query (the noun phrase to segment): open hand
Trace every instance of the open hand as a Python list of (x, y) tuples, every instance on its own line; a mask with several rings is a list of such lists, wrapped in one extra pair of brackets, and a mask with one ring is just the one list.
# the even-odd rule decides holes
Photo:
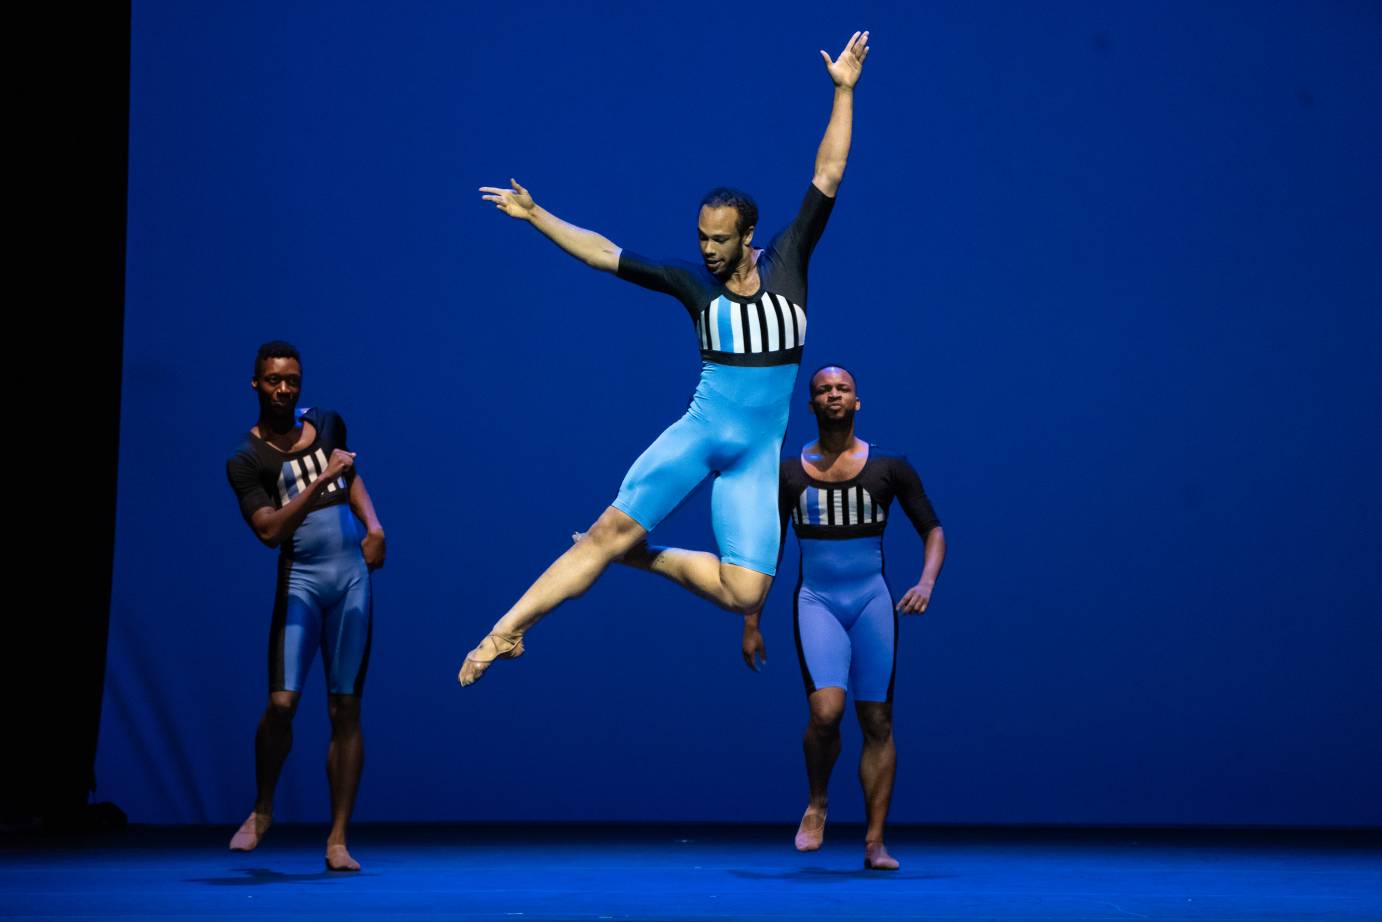
[(752, 625), (746, 622), (743, 634), (742, 645), (742, 654), (747, 666), (756, 673), (762, 664), (766, 664), (766, 650), (763, 638), (757, 626)]
[(868, 45), (869, 33), (865, 32), (855, 32), (837, 59), (833, 61), (824, 50), (820, 51), (828, 72), (836, 86), (850, 90), (857, 84), (862, 72), (862, 67), (869, 51)]
[(926, 612), (933, 589), (933, 584), (921, 582), (907, 590), (897, 605), (897, 610), (905, 614), (920, 614)]
[(536, 206), (529, 192), (515, 180), (511, 179), (511, 189), (495, 187), (480, 187), (479, 191), (483, 192), (482, 200), (494, 203), (498, 209), (511, 217), (524, 220), (530, 220)]

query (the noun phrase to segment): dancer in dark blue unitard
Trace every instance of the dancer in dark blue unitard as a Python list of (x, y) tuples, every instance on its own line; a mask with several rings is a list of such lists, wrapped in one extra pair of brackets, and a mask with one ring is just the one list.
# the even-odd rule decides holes
[(269, 701), (256, 735), (257, 800), (253, 811), (230, 841), (231, 850), (246, 851), (256, 848), (271, 823), (275, 785), (291, 745), (293, 720), (302, 688), (318, 647), (322, 649), (332, 730), (328, 761), (333, 823), (327, 842), (326, 864), (333, 871), (354, 871), (360, 868), (346, 847), (346, 830), (363, 766), (363, 740), (358, 716), (369, 656), (372, 621), (371, 570), (384, 565), (385, 536), (348, 446), (345, 422), (335, 411), (297, 408), (302, 379), (301, 358), (294, 346), (277, 340), (259, 348), (252, 383), (260, 404), (260, 417), (227, 463), (227, 475), (248, 526), (266, 545), (281, 548), (269, 646)]
[[(853, 419), (860, 405), (851, 373), (830, 365), (815, 374), (810, 383), (810, 405), (818, 424), (820, 439), (781, 463), (779, 502), (782, 530), (790, 520), (800, 543), (800, 571), (794, 599), (794, 630), (803, 679), (809, 699), (810, 721), (803, 741), (811, 799), (796, 836), (796, 848), (808, 852), (821, 846), (828, 803), (827, 784), (840, 750), (840, 728), (846, 690), (852, 691), (864, 738), (860, 769), (868, 816), (865, 867), (891, 871), (899, 866), (884, 846), (883, 835), (896, 766), (891, 717), (899, 613), (925, 612), (946, 554), (944, 535), (917, 473), (903, 456), (883, 452), (854, 436)], [(882, 536), (895, 500), (925, 541), (925, 564), (920, 578), (895, 605), (885, 578)], [(742, 652), (751, 668), (764, 652), (757, 612), (746, 617)]]

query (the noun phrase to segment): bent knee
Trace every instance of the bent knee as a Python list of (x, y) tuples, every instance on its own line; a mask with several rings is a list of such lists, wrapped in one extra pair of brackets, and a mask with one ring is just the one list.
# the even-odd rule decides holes
[(727, 564), (721, 564), (721, 584), (725, 592), (725, 602), (728, 608), (741, 614), (749, 614), (761, 610), (771, 587), (772, 578), (764, 574)]

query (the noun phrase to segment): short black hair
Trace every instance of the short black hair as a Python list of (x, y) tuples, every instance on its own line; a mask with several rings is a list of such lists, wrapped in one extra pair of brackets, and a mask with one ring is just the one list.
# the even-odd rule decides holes
[(837, 363), (828, 363), (816, 369), (808, 378), (808, 389), (812, 389), (815, 377), (822, 372), (828, 369), (837, 368), (849, 375), (854, 383), (856, 393), (858, 388), (857, 382), (857, 378), (852, 371), (844, 366)]
[(271, 358), (289, 358), (297, 360), (301, 366), (302, 362), (300, 354), (295, 346), (283, 340), (271, 340), (261, 345), (258, 349), (254, 366), (254, 378), (258, 378), (264, 361)]
[(758, 220), (758, 208), (753, 198), (747, 192), (729, 187), (716, 187), (708, 192), (701, 201), (701, 207), (734, 207), (738, 214), (736, 230), (741, 237), (749, 228), (756, 227)]

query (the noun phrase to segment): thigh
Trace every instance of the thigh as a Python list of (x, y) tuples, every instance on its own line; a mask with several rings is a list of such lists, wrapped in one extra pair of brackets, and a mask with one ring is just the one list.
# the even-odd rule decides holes
[(631, 517), (649, 533), (678, 506), (710, 473), (709, 457), (713, 448), (713, 437), (710, 429), (702, 420), (686, 415), (666, 429), (637, 459), (627, 473), (612, 506)]
[(770, 576), (776, 573), (782, 533), (778, 510), (780, 440), (767, 439), (754, 446), (721, 471), (712, 486), (711, 508), (713, 529), (722, 561)]
[(824, 599), (812, 592), (809, 587), (803, 586), (797, 590), (794, 606), (794, 629), (799, 660), (808, 696), (823, 688), (832, 687), (846, 690), (850, 673), (851, 645), (849, 636)]
[(857, 702), (891, 702), (896, 660), (897, 614), (886, 585), (880, 576), (877, 585), (864, 605), (862, 611), (849, 630), (849, 634), (853, 656), (850, 669), (850, 686)]
[(366, 564), (361, 559), (350, 565), (347, 572), (342, 573), (343, 593), (325, 615), (322, 634), (324, 662), (328, 694), (360, 696), (363, 691), (372, 638), (372, 580)]
[(322, 621), (321, 588), (320, 581), (313, 569), (299, 564), (285, 563), (281, 565), (269, 641), (269, 676), (270, 692), (301, 692), (319, 643)]

